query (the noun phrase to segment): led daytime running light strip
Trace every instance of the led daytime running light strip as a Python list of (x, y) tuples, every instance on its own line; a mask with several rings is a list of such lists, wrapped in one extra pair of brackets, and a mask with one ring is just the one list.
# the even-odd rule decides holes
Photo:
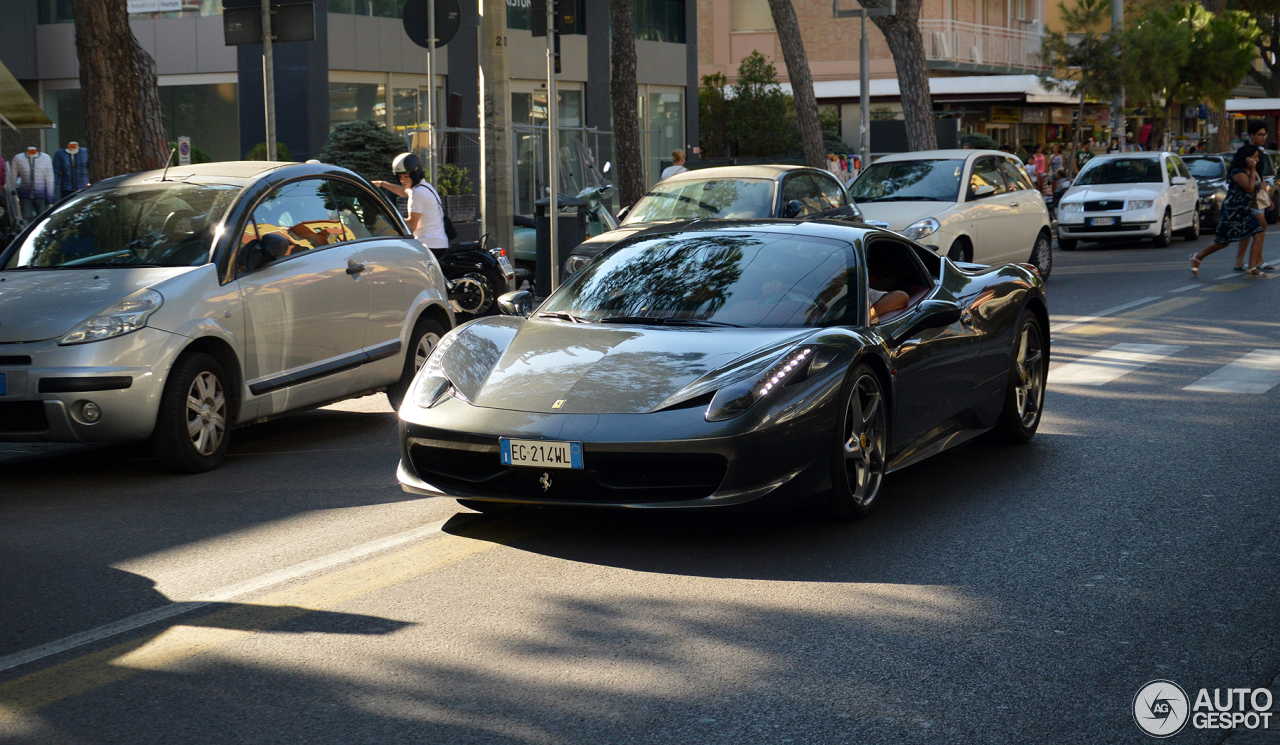
[(771, 369), (766, 375), (761, 386), (756, 392), (758, 398), (767, 395), (774, 387), (784, 384), (786, 380), (808, 357), (812, 350), (806, 347), (791, 355), (788, 361)]

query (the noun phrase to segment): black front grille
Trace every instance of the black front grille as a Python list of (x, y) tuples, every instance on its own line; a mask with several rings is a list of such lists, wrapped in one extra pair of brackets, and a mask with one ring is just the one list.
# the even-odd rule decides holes
[(32, 358), (28, 355), (0, 355), (0, 366), (28, 366), (32, 364)]
[(0, 402), (0, 433), (37, 433), (46, 431), (49, 427), (48, 421), (43, 402), (39, 401), (12, 401), (10, 402)]
[(1095, 201), (1088, 201), (1084, 203), (1084, 212), (1120, 211), (1124, 209), (1125, 204), (1125, 200), (1097, 200)]
[(727, 471), (727, 462), (723, 456), (712, 454), (593, 453), (589, 448), (584, 451), (584, 469), (548, 469), (502, 466), (496, 447), (489, 452), (416, 444), (409, 445), (410, 459), (418, 475), (429, 483), (450, 491), (486, 496), (567, 502), (630, 503), (692, 500), (710, 496), (719, 487)]
[(1088, 233), (1140, 231), (1151, 227), (1151, 223), (1146, 223), (1142, 224), (1132, 224), (1098, 225), (1094, 226), (1088, 225), (1080, 225), (1060, 226), (1068, 233)]

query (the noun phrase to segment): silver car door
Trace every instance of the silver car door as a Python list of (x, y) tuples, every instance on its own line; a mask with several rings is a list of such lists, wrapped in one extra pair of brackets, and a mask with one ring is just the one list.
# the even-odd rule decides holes
[[(349, 393), (353, 371), (367, 360), (362, 350), (369, 313), (370, 293), (357, 244), (342, 241), (343, 228), (335, 213), (329, 209), (325, 181), (311, 178), (282, 185), (255, 206), (236, 255), (237, 280), (245, 315), (245, 377), (252, 396), (265, 397), (256, 414), (262, 416), (337, 398)], [(273, 245), (280, 255), (269, 260), (262, 255), (263, 246)]]
[(973, 261), (983, 264), (1005, 263), (1013, 253), (1017, 237), (1013, 225), (1016, 219), (1015, 210), (1010, 204), (1017, 201), (1017, 193), (1011, 193), (994, 156), (984, 156), (977, 159), (973, 164), (966, 193), (967, 202), (964, 211), (966, 221), (972, 225)]

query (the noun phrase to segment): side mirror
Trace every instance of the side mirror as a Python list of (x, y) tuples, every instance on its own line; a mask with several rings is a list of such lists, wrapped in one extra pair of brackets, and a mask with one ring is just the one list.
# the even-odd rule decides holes
[(503, 315), (527, 317), (532, 313), (534, 300), (533, 295), (527, 291), (514, 291), (502, 295), (497, 298), (497, 302), (499, 309)]
[(607, 175), (611, 169), (611, 162), (606, 161), (604, 165), (603, 164), (602, 173)]
[(802, 213), (803, 207), (802, 203), (798, 200), (793, 199), (787, 202), (783, 211), (783, 217), (790, 218), (794, 218)]
[(917, 311), (920, 321), (913, 326), (918, 329), (944, 328), (960, 321), (962, 314), (962, 308), (954, 303), (941, 300), (926, 300), (921, 303)]
[(981, 199), (994, 194), (996, 190), (995, 186), (988, 184), (984, 184), (972, 189), (972, 199)]
[(270, 233), (244, 245), (243, 250), (247, 252), (245, 266), (248, 271), (255, 271), (263, 266), (286, 256), (292, 245), (288, 238), (278, 233)]
[(1188, 179), (1185, 177), (1180, 176), (1176, 176), (1171, 179), (1172, 185), (1181, 185), (1187, 183)]

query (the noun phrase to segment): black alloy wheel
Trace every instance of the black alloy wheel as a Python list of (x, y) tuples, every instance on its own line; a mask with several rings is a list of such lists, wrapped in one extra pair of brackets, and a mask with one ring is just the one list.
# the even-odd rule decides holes
[(175, 473), (197, 473), (209, 471), (217, 467), (225, 455), (229, 441), (231, 405), (226, 383), (229, 379), (222, 365), (209, 354), (195, 353), (180, 358), (171, 370), (163, 392), (155, 427), (150, 440), (151, 448), (160, 468)]
[(1042, 231), (1037, 237), (1029, 261), (1037, 270), (1042, 280), (1048, 279), (1052, 269), (1053, 261), (1050, 234), (1046, 231)]
[(1161, 231), (1153, 240), (1153, 246), (1160, 248), (1166, 248), (1172, 245), (1172, 219), (1170, 211), (1166, 210), (1161, 225)]
[(423, 317), (418, 320), (411, 336), (401, 376), (394, 384), (388, 386), (386, 393), (391, 407), (398, 410), (409, 390), (416, 375), (446, 332), (435, 319)]
[(1021, 443), (1030, 440), (1037, 430), (1041, 420), (1046, 384), (1048, 360), (1043, 341), (1044, 337), (1040, 322), (1037, 316), (1029, 310), (1025, 310), (1011, 354), (1009, 378), (1004, 406), (993, 432), (998, 439), (1011, 443)]
[(870, 513), (878, 503), (877, 499), (887, 463), (887, 405), (879, 378), (868, 365), (859, 365), (850, 373), (842, 412), (838, 419), (831, 469), (833, 491), (826, 505), (828, 516), (844, 520), (860, 519)]

